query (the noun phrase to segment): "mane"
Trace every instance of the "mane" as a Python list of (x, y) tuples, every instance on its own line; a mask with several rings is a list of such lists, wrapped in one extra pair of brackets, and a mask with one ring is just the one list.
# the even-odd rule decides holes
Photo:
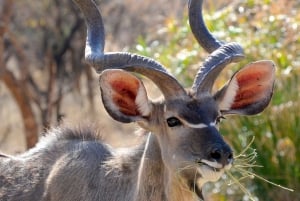
[(103, 137), (98, 130), (91, 126), (77, 127), (74, 128), (65, 126), (64, 127), (60, 127), (52, 128), (45, 132), (43, 136), (44, 139), (42, 139), (47, 141), (50, 138), (54, 138), (59, 141), (66, 140), (73, 140), (92, 141), (103, 141), (104, 139)]
[(98, 142), (102, 144), (103, 140), (103, 137), (98, 130), (91, 126), (77, 127), (72, 127), (65, 126), (61, 127), (54, 127), (44, 132), (35, 147), (29, 150), (29, 151), (22, 154), (21, 155), (25, 156), (29, 156), (36, 153), (40, 152), (40, 150), (47, 150), (47, 151), (60, 149), (70, 142), (73, 141), (81, 142), (79, 141), (85, 142), (89, 141), (94, 142)]

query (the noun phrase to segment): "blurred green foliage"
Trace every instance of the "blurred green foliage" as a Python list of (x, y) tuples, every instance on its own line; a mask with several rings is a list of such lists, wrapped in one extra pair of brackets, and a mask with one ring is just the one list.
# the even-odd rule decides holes
[[(259, 179), (247, 179), (241, 181), (253, 195), (255, 199), (267, 201), (272, 200), (293, 201), (300, 200), (300, 145), (300, 96), (300, 11), (300, 1), (278, 0), (274, 1), (270, 0), (247, 0), (245, 1), (236, 1), (221, 9), (216, 11), (213, 5), (209, 4), (209, 12), (205, 11), (205, 20), (208, 27), (215, 36), (221, 40), (229, 42), (235, 41), (240, 43), (244, 48), (246, 57), (243, 61), (228, 68), (217, 81), (216, 86), (220, 87), (235, 70), (250, 62), (265, 59), (273, 60), (277, 66), (277, 77), (273, 99), (269, 107), (260, 115), (249, 117), (230, 117), (221, 124), (221, 131), (229, 143), (231, 143), (237, 153), (245, 148), (253, 136), (255, 136), (254, 142), (251, 146), (258, 154), (256, 162), (264, 167), (249, 170), (275, 183), (294, 189), (294, 193), (271, 185)], [(197, 71), (207, 55), (192, 36), (186, 17), (183, 21), (177, 21), (172, 18), (166, 19), (164, 28), (160, 29), (153, 38), (139, 38), (135, 49), (137, 53), (155, 58), (168, 68), (185, 86), (190, 86)], [(233, 186), (220, 188), (221, 183), (229, 183), (225, 180), (212, 185), (213, 191), (219, 193), (212, 196), (214, 200), (249, 200), (249, 197), (242, 193), (238, 188)]]

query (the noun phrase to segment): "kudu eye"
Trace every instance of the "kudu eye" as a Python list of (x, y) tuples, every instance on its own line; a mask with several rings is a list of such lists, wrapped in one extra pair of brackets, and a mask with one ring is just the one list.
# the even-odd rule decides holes
[(177, 118), (175, 117), (171, 117), (167, 119), (167, 123), (169, 127), (173, 127), (182, 125), (181, 121)]

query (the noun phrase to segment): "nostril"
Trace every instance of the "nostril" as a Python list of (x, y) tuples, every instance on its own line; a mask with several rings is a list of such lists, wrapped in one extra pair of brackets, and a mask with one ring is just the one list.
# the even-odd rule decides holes
[(228, 163), (232, 163), (233, 161), (233, 153), (229, 153), (227, 159)]
[(228, 160), (232, 160), (233, 158), (233, 154), (231, 153), (229, 153), (228, 158)]
[(218, 163), (223, 165), (224, 168), (225, 166), (233, 163), (234, 158), (233, 153), (229, 147), (225, 146), (222, 147), (216, 147), (210, 151), (208, 156), (212, 162), (213, 161), (214, 161)]
[(218, 161), (222, 158), (222, 154), (220, 150), (216, 150), (212, 151), (210, 155), (212, 159), (216, 159), (214, 160)]

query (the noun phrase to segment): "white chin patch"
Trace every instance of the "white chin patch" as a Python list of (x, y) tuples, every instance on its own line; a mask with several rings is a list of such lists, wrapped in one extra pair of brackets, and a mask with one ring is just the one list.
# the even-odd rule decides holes
[(224, 169), (220, 169), (216, 170), (216, 169), (214, 170), (213, 168), (206, 165), (201, 165), (201, 166), (197, 168), (200, 175), (202, 176), (198, 179), (197, 183), (200, 188), (206, 183), (209, 182), (215, 182), (219, 180), (224, 173)]

